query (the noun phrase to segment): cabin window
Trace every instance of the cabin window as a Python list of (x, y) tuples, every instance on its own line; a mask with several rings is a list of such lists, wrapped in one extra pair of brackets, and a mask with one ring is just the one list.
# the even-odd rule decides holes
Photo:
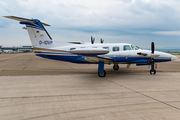
[(75, 48), (70, 48), (70, 50), (73, 50), (77, 48)]
[(131, 50), (131, 47), (129, 45), (125, 45), (124, 47), (124, 51), (129, 50)]
[(109, 47), (102, 47), (105, 49), (109, 50)]
[(118, 46), (114, 46), (116, 47), (113, 47), (113, 51), (119, 51), (119, 47)]

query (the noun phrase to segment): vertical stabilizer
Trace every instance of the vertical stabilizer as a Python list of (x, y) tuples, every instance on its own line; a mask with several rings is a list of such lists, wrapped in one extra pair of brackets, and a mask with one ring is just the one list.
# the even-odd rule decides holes
[(33, 47), (48, 48), (54, 47), (54, 42), (49, 34), (44, 27), (45, 26), (51, 26), (47, 24), (39, 21), (38, 19), (29, 19), (23, 18), (12, 16), (4, 16), (4, 17), (20, 21), (20, 24), (25, 24), (26, 26), (26, 28), (30, 37), (31, 42)]

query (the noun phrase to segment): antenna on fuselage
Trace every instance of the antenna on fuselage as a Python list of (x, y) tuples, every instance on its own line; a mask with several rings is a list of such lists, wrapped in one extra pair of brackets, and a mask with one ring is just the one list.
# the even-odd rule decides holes
[(91, 44), (94, 44), (95, 38), (94, 39), (91, 35)]

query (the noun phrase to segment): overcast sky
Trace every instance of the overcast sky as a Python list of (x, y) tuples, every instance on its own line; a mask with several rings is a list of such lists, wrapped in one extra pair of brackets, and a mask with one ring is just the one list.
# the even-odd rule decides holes
[(32, 18), (41, 20), (43, 22), (51, 25), (51, 27), (45, 27), (55, 41), (67, 42), (70, 41), (82, 41), (89, 42), (91, 36), (97, 38), (95, 42), (99, 42), (102, 37), (106, 43), (119, 43), (123, 42), (130, 43), (137, 45), (143, 48), (150, 48), (151, 42), (155, 42), (156, 48), (180, 48), (180, 0), (0, 0), (0, 45), (6, 46), (10, 46), (31, 45), (31, 43), (27, 31), (21, 28), (25, 26), (19, 24), (18, 21), (11, 20), (1, 16), (15, 16), (27, 18), (31, 19)]

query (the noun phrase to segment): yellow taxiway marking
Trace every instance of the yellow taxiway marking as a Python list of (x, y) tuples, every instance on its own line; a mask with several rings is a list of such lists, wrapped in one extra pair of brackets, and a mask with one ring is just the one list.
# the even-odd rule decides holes
[[(69, 71), (71, 70), (43, 70), (29, 69), (24, 70), (20, 69), (2, 69), (1, 67), (0, 71), (43, 71), (56, 72), (70, 72), (68, 73), (72, 72), (70, 73), (74, 72), (77, 73), (78, 72), (83, 73), (81, 72), (85, 73), (83, 72), (89, 73), (93, 71), (86, 71), (80, 70), (82, 71), (75, 70)], [(95, 70), (94, 74), (96, 72)]]
[[(93, 71), (95, 70), (88, 71), (78, 70), (72, 69), (74, 70), (48, 70), (34, 69), (28, 69), (24, 70), (20, 69), (5, 69), (1, 68), (0, 71), (43, 71), (56, 72), (71, 73), (79, 73), (77, 72), (82, 73), (97, 73), (97, 70)], [(149, 73), (147, 72), (140, 73), (138, 72), (124, 72), (126, 73), (122, 72), (123, 73), (119, 72), (114, 72), (110, 71), (106, 73), (113, 74), (127, 74), (132, 75), (130, 74), (134, 75), (132, 74), (137, 75), (149, 75)], [(175, 72), (177, 73), (171, 72), (173, 73), (169, 72), (158, 72), (157, 75), (173, 75), (180, 76), (180, 72)]]

